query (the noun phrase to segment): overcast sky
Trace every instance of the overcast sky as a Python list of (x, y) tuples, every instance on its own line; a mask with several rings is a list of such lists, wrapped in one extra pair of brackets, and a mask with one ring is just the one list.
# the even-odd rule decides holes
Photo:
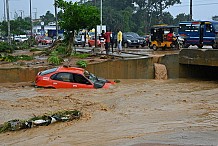
[[(192, 0), (193, 2), (193, 19), (196, 20), (211, 20), (211, 17), (217, 15), (218, 17), (218, 9), (217, 11), (218, 5), (218, 0)], [(49, 11), (54, 14), (54, 9), (53, 4), (54, 0), (32, 0), (32, 17), (34, 20), (35, 16), (38, 18), (39, 18), (39, 16), (45, 15), (46, 11), (50, 10)], [(29, 16), (29, 9), (30, 3), (29, 5), (30, 0), (9, 0), (10, 12), (10, 16), (11, 14), (13, 19), (15, 12), (20, 16), (22, 12), (22, 14), (24, 17)], [(189, 14), (189, 6), (190, 0), (181, 0), (182, 4), (178, 5), (176, 5), (164, 11), (169, 11), (174, 17), (177, 15), (181, 13), (184, 13)], [(0, 0), (0, 21), (2, 21), (4, 16), (4, 1), (6, 0)], [(72, 0), (74, 2), (78, 0)], [(69, 1), (71, 0), (66, 0)]]

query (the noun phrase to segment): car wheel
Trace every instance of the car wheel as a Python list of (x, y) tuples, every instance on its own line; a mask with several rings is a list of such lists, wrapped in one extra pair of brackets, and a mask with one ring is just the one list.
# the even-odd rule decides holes
[(152, 47), (155, 52), (158, 48), (156, 45), (153, 45)]
[(92, 44), (88, 43), (89, 47), (91, 47), (91, 45)]
[(171, 49), (174, 49), (175, 48), (175, 44), (173, 43), (170, 44)]
[(139, 46), (136, 46), (136, 48), (139, 48)]
[(183, 47), (186, 48), (187, 48), (191, 45), (184, 44)]
[(203, 48), (203, 44), (200, 44), (196, 46), (199, 48)]
[(214, 43), (212, 46), (213, 49), (218, 49), (218, 44)]

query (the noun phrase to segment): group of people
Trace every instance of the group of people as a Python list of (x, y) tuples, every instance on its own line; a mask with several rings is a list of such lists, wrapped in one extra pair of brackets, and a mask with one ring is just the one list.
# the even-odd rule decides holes
[(109, 55), (110, 49), (110, 47), (111, 45), (112, 53), (115, 51), (113, 49), (114, 43), (117, 43), (117, 53), (120, 54), (121, 54), (122, 48), (122, 32), (120, 31), (118, 31), (117, 36), (117, 42), (115, 42), (115, 33), (111, 31), (108, 31), (107, 29), (106, 33), (103, 29), (102, 32), (100, 39), (101, 44), (101, 48), (102, 50), (105, 42), (105, 50), (107, 55)]

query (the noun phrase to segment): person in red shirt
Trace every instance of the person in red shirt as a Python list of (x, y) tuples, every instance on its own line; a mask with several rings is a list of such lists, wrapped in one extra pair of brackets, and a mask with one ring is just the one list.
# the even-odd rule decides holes
[(108, 56), (110, 49), (110, 40), (111, 32), (107, 31), (106, 32), (104, 35), (105, 41), (105, 47), (106, 53)]
[(167, 41), (168, 41), (172, 42), (173, 40), (174, 35), (172, 30), (170, 30), (170, 31), (167, 35)]

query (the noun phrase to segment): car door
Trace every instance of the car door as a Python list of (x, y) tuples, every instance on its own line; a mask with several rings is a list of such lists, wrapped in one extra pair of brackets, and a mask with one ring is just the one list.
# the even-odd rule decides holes
[(51, 76), (52, 82), (52, 86), (55, 88), (72, 88), (74, 87), (73, 82), (73, 74), (71, 73), (65, 72), (62, 72), (55, 74)]
[(75, 74), (73, 75), (74, 77), (74, 83), (73, 83), (76, 89), (77, 88), (94, 88), (93, 82), (92, 84), (91, 81), (90, 82), (87, 78), (80, 74)]

